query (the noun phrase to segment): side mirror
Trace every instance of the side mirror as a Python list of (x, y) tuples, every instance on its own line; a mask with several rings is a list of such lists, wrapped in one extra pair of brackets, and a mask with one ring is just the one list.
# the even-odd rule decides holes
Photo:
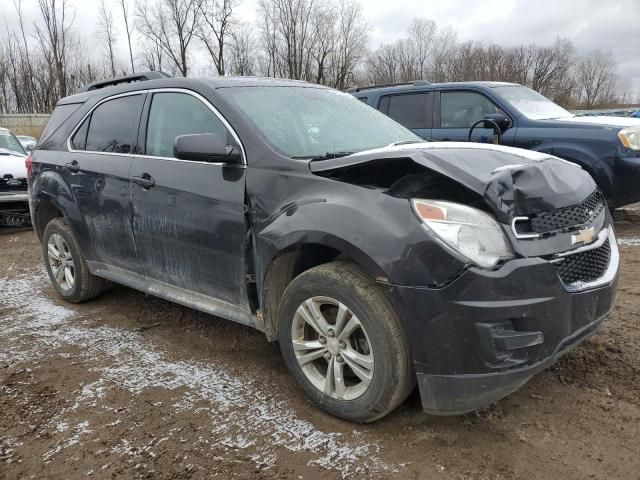
[(242, 158), (241, 153), (237, 147), (226, 144), (225, 140), (219, 135), (210, 133), (200, 134), (182, 135), (175, 138), (174, 145), (174, 157), (179, 159), (215, 163), (219, 162), (236, 165), (242, 163)]
[[(496, 123), (500, 128), (503, 133), (506, 130), (511, 127), (511, 120), (503, 114), (497, 113), (492, 114), (487, 114), (484, 116), (484, 120), (490, 120)], [(491, 128), (490, 123), (485, 127)]]

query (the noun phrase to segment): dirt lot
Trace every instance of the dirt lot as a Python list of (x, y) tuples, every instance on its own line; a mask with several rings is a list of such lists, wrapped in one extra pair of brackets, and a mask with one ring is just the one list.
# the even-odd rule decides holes
[(391, 416), (370, 426), (354, 425), (329, 417), (310, 405), (286, 371), (277, 348), (255, 331), (121, 287), (114, 289), (97, 300), (76, 307), (58, 300), (41, 265), (41, 252), (32, 231), (0, 233), (0, 479), (151, 478), (176, 479), (205, 478), (315, 478), (572, 479), (638, 479), (640, 472), (640, 211), (631, 209), (616, 214), (622, 259), (618, 306), (600, 334), (581, 346), (549, 370), (538, 375), (520, 391), (483, 412), (450, 418), (429, 417), (421, 413), (416, 394)]

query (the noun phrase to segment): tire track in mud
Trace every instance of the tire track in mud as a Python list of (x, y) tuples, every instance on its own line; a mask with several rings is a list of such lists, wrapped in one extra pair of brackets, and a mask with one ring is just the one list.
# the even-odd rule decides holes
[[(358, 430), (345, 433), (322, 431), (306, 420), (297, 417), (289, 401), (281, 398), (278, 392), (266, 391), (250, 375), (232, 374), (222, 366), (196, 361), (175, 360), (152, 340), (136, 332), (103, 324), (95, 326), (73, 307), (57, 305), (42, 292), (48, 280), (41, 268), (11, 278), (0, 278), (0, 305), (8, 309), (9, 315), (3, 315), (1, 335), (4, 348), (0, 349), (0, 363), (17, 367), (59, 355), (59, 351), (72, 347), (98, 376), (98, 380), (81, 388), (75, 407), (97, 408), (107, 389), (115, 386), (137, 396), (151, 389), (159, 388), (172, 392), (174, 412), (196, 412), (199, 418), (210, 424), (211, 443), (246, 452), (259, 469), (275, 466), (283, 449), (310, 459), (307, 464), (335, 471), (345, 477), (356, 475), (372, 476), (399, 471), (401, 466), (387, 464), (380, 459), (380, 447), (368, 442)], [(62, 450), (82, 442), (83, 435), (91, 434), (91, 425), (82, 425), (82, 429), (73, 429), (45, 455), (44, 462), (49, 461)], [(64, 424), (64, 410), (55, 419)], [(130, 454), (130, 449), (123, 448), (120, 455)]]

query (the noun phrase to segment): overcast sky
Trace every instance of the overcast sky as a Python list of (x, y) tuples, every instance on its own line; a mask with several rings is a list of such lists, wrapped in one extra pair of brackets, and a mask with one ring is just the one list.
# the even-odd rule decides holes
[[(640, 0), (441, 0), (437, 1), (421, 0), (361, 0), (366, 18), (371, 25), (371, 46), (395, 40), (403, 35), (412, 18), (417, 16), (431, 18), (441, 25), (451, 25), (457, 32), (460, 40), (475, 40), (507, 46), (525, 43), (550, 44), (558, 37), (568, 37), (579, 50), (598, 48), (612, 51), (618, 63), (620, 76), (628, 80), (628, 86), (640, 101)], [(88, 36), (95, 30), (97, 10), (100, 0), (70, 0), (76, 10), (76, 27)], [(256, 19), (255, 6), (257, 0), (244, 0), (238, 10), (240, 20), (251, 21)], [(12, 0), (0, 0), (0, 11), (12, 16)], [(26, 13), (35, 14), (36, 0), (23, 0)], [(115, 0), (106, 0), (112, 4), (115, 11)], [(120, 42), (124, 58), (124, 42)]]

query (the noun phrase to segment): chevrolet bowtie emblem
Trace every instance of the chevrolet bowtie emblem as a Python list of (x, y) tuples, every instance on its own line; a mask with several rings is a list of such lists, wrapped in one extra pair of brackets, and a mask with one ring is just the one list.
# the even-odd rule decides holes
[(580, 242), (584, 244), (588, 244), (592, 242), (595, 236), (595, 230), (593, 226), (589, 228), (579, 230), (578, 235), (572, 235), (571, 238), (572, 244), (580, 243)]

